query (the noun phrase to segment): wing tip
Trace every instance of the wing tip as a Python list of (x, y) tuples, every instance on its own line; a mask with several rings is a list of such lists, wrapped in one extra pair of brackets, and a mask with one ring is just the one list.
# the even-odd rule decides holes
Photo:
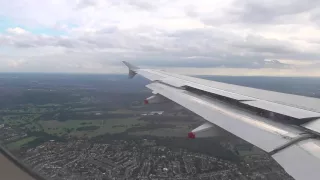
[(134, 72), (139, 69), (139, 68), (125, 61), (122, 61), (128, 68), (129, 69), (128, 78), (131, 79), (138, 73)]
[(139, 69), (138, 67), (131, 64), (126, 61), (122, 61), (129, 69), (130, 70), (134, 70), (132, 71)]

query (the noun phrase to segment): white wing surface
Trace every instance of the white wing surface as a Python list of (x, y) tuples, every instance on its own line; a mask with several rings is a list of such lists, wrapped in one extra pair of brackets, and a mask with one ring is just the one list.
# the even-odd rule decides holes
[(169, 99), (194, 112), (208, 121), (188, 134), (189, 138), (203, 137), (207, 137), (214, 133), (210, 132), (213, 123), (218, 126), (262, 149), (268, 153), (293, 177), (298, 180), (313, 180), (320, 179), (320, 114), (320, 99), (257, 89), (212, 81), (170, 73), (158, 70), (150, 69), (142, 69), (125, 62), (124, 62), (129, 69), (129, 77), (132, 78), (136, 73), (152, 81), (146, 86), (153, 91), (153, 96), (145, 100), (145, 103), (153, 103), (165, 101)]

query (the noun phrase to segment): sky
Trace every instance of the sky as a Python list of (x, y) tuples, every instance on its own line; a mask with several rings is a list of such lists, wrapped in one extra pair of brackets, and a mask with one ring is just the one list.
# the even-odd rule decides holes
[(320, 0), (214, 0), (159, 0), (155, 1), (145, 0), (12, 0), (8, 1), (0, 0), (0, 72), (56, 72), (79, 73), (126, 73), (126, 69), (121, 62), (125, 60), (141, 67), (158, 68), (177, 73), (196, 75), (227, 75), (292, 76), (320, 76)]

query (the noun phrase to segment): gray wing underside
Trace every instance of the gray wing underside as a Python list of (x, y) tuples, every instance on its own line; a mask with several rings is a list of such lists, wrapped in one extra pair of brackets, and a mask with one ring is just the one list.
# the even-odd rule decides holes
[(319, 179), (320, 175), (318, 169), (320, 166), (320, 142), (318, 139), (320, 132), (320, 99), (294, 95), (263, 90), (210, 81), (197, 78), (174, 74), (158, 70), (150, 69), (142, 69), (125, 62), (129, 69), (131, 79), (136, 73), (152, 81), (147, 86), (154, 94), (158, 94), (177, 103), (190, 110), (207, 120), (209, 124), (214, 124), (245, 140), (269, 153), (291, 176), (298, 180)]

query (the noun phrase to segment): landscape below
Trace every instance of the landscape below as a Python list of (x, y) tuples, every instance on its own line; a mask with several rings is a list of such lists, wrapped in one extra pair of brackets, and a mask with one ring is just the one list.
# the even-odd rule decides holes
[[(106, 179), (110, 178), (127, 179), (143, 178), (184, 179), (291, 179), (275, 161), (262, 151), (216, 126), (216, 137), (211, 138), (187, 139), (187, 133), (204, 122), (202, 118), (174, 103), (168, 103), (146, 106), (141, 102), (152, 93), (144, 87), (148, 82), (140, 77), (130, 80), (121, 75), (81, 75), (59, 74), (0, 74), (0, 140), (10, 151), (40, 174), (55, 179)], [(307, 83), (304, 79), (293, 79), (254, 77), (204, 77), (209, 79), (290, 93), (316, 97), (320, 97), (319, 79), (311, 79), (313, 83), (305, 84), (303, 89), (298, 82)]]

